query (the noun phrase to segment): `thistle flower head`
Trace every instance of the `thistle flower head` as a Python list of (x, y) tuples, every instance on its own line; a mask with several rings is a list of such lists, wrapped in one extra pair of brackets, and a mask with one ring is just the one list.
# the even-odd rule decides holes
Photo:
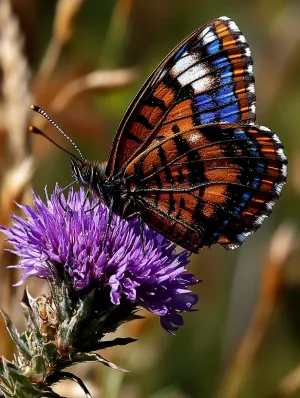
[(162, 326), (169, 332), (175, 331), (183, 322), (180, 314), (185, 311), (191, 311), (193, 306), (198, 300), (196, 295), (190, 292), (189, 287), (197, 282), (192, 274), (188, 274), (185, 268), (189, 260), (189, 252), (175, 253), (176, 245), (172, 244), (164, 237), (145, 226), (145, 250), (143, 254), (140, 237), (140, 225), (138, 219), (128, 221), (117, 215), (113, 215), (107, 239), (103, 249), (101, 249), (107, 224), (108, 209), (102, 204), (96, 205), (96, 199), (89, 200), (82, 188), (79, 192), (70, 190), (66, 200), (63, 196), (57, 186), (55, 191), (45, 202), (34, 194), (35, 209), (29, 206), (20, 206), (27, 217), (13, 216), (13, 224), (11, 228), (3, 227), (2, 231), (7, 235), (9, 241), (15, 248), (11, 251), (21, 257), (16, 267), (24, 271), (18, 284), (22, 284), (28, 276), (35, 276), (49, 279), (53, 278), (52, 266), (61, 266), (71, 276), (75, 289), (80, 290), (95, 284), (110, 288), (110, 299), (113, 304), (118, 305), (122, 297), (160, 316)]

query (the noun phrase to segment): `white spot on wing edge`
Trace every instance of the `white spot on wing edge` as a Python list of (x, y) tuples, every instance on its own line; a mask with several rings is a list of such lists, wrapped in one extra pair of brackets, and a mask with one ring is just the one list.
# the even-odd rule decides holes
[(246, 43), (246, 38), (242, 35), (241, 34), (238, 38), (238, 41), (242, 43)]
[(249, 47), (246, 47), (245, 50), (245, 54), (247, 57), (251, 57), (251, 51)]
[(272, 138), (276, 143), (281, 144), (281, 142), (279, 138), (275, 133), (274, 135), (273, 133)]
[(287, 176), (287, 165), (285, 164), (283, 164), (281, 170), (282, 175), (285, 177)]
[(268, 127), (264, 126), (257, 126), (261, 129), (260, 130), (267, 132), (271, 132), (271, 131)]
[(278, 183), (275, 187), (276, 192), (279, 196), (280, 195), (283, 187), (285, 183), (283, 181), (282, 183)]
[(272, 209), (274, 206), (275, 202), (274, 201), (270, 201), (265, 204), (267, 205), (265, 205), (268, 210), (272, 210)]
[(218, 38), (211, 30), (204, 38), (203, 36), (203, 43), (206, 44), (210, 43), (219, 39)]
[(249, 74), (253, 74), (253, 66), (252, 65), (248, 65), (247, 70), (247, 71)]
[(277, 153), (281, 160), (283, 161), (287, 160), (287, 159), (284, 153), (282, 148), (278, 148), (280, 149), (277, 149)]
[(232, 19), (228, 24), (229, 28), (234, 32), (240, 32), (240, 30), (236, 24)]
[(251, 235), (254, 231), (246, 231), (248, 232), (241, 233), (237, 235), (238, 240), (242, 243), (244, 242), (247, 237)]
[(253, 83), (251, 84), (249, 84), (248, 88), (247, 86), (247, 91), (252, 92), (250, 93), (255, 93), (255, 88)]
[(254, 223), (256, 225), (261, 225), (263, 222), (268, 216), (265, 214), (261, 214), (263, 215), (258, 216)]
[(232, 18), (230, 18), (226, 16), (222, 16), (218, 18), (216, 19), (218, 19), (226, 21), (230, 20)]
[(211, 31), (211, 27), (209, 26), (208, 26), (204, 28), (203, 31), (199, 34), (199, 38), (205, 38), (203, 37)]
[(239, 247), (240, 247), (241, 244), (239, 243), (231, 243), (223, 246), (227, 249), (235, 249)]

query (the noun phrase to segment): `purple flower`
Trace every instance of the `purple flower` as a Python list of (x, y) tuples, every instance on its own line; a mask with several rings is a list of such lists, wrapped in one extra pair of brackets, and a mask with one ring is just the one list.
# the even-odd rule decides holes
[(13, 228), (2, 227), (2, 231), (7, 235), (9, 241), (15, 248), (11, 251), (20, 256), (20, 261), (15, 267), (23, 270), (22, 278), (17, 284), (22, 284), (26, 278), (33, 275), (44, 278), (52, 278), (50, 264), (61, 264), (74, 280), (74, 287), (79, 290), (97, 282), (104, 286), (110, 286), (110, 299), (113, 304), (118, 305), (122, 297), (160, 316), (162, 326), (169, 332), (177, 330), (183, 323), (180, 313), (187, 311), (193, 311), (192, 306), (198, 302), (197, 295), (191, 293), (188, 287), (198, 282), (193, 275), (187, 273), (185, 268), (189, 261), (190, 252), (175, 253), (176, 246), (161, 235), (152, 230), (145, 225), (145, 256), (142, 251), (140, 238), (139, 221), (136, 219), (128, 221), (116, 215), (113, 216), (105, 247), (101, 249), (107, 222), (108, 209), (102, 204), (96, 206), (96, 199), (89, 201), (83, 189), (75, 193), (71, 188), (66, 201), (63, 195), (59, 201), (58, 186), (55, 192), (47, 200), (46, 204), (34, 194), (35, 209), (28, 206), (20, 206), (27, 218), (13, 216)]

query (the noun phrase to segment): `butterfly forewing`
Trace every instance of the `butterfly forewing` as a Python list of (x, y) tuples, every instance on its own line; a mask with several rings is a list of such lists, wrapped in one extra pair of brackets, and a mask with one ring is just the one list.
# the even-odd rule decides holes
[(252, 60), (249, 47), (244, 37), (234, 22), (225, 16), (213, 21), (197, 30), (175, 48), (158, 67), (149, 78), (129, 108), (116, 134), (111, 151), (105, 175), (112, 178), (122, 170), (141, 152), (151, 145), (171, 134), (189, 130), (195, 126), (216, 122), (220, 123), (225, 122), (255, 121), (255, 105), (254, 78), (252, 68)]
[(176, 134), (167, 138), (158, 145), (150, 147), (132, 161), (125, 171), (125, 178), (140, 205), (141, 214), (146, 223), (172, 240), (193, 251), (198, 251), (202, 246), (219, 243), (228, 248), (238, 247), (249, 234), (255, 231), (261, 224), (264, 218), (271, 212), (274, 202), (279, 196), (286, 177), (286, 159), (277, 136), (268, 129), (252, 124), (245, 126), (229, 124), (211, 124), (185, 132)]

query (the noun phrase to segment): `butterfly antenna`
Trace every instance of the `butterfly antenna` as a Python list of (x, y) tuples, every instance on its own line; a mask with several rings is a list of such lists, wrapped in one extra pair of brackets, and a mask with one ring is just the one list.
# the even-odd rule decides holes
[(53, 140), (40, 130), (36, 127), (32, 125), (29, 126), (29, 131), (35, 134), (41, 135), (57, 147), (68, 154), (69, 155), (74, 158), (81, 162), (83, 160), (73, 154), (63, 147), (61, 146)]
[[(31, 105), (31, 109), (36, 112), (40, 114), (50, 122), (65, 138), (69, 140), (69, 141), (79, 154), (81, 158), (81, 160), (85, 160), (80, 150), (73, 140), (59, 127), (43, 109), (35, 105)], [(42, 135), (61, 149), (73, 156), (72, 154), (62, 147), (54, 142), (54, 141), (47, 136), (38, 129), (36, 127), (30, 126), (29, 130), (35, 133)]]

